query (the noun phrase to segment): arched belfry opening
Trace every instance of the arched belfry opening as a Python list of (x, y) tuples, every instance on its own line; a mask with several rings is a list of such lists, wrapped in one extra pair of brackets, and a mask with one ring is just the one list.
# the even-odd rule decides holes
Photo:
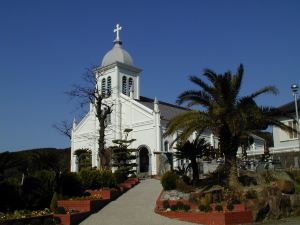
[(149, 171), (149, 151), (147, 147), (143, 146), (139, 148), (139, 164), (138, 162), (139, 166), (139, 171), (137, 172), (142, 173), (148, 173)]

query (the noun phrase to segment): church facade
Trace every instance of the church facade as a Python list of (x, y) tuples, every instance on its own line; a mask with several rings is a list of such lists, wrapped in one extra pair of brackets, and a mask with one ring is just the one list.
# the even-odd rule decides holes
[[(106, 136), (105, 143), (107, 148), (113, 145), (112, 141), (123, 138), (125, 129), (132, 129), (128, 138), (136, 139), (130, 147), (138, 149), (137, 156), (137, 173), (145, 173), (151, 175), (159, 174), (163, 170), (162, 159), (163, 153), (175, 151), (170, 144), (176, 139), (177, 135), (166, 137), (162, 137), (169, 120), (175, 116), (187, 110), (187, 109), (171, 104), (164, 102), (160, 102), (156, 99), (144, 97), (140, 95), (140, 74), (143, 71), (134, 65), (132, 58), (128, 52), (122, 48), (122, 43), (119, 36), (121, 28), (118, 24), (115, 30), (116, 36), (113, 47), (110, 51), (106, 53), (102, 60), (101, 66), (96, 69), (96, 73), (98, 84), (101, 94), (107, 96), (104, 101), (112, 107), (112, 112), (107, 121), (108, 125), (105, 131)], [(74, 152), (78, 149), (87, 149), (91, 150), (92, 156), (92, 167), (100, 167), (100, 161), (97, 154), (98, 144), (98, 135), (99, 125), (95, 115), (95, 109), (91, 104), (89, 111), (79, 123), (73, 123), (71, 139), (71, 171), (75, 172), (78, 171), (78, 159)], [(212, 134), (202, 134), (214, 146), (215, 140)], [(176, 167), (179, 162), (174, 162)]]

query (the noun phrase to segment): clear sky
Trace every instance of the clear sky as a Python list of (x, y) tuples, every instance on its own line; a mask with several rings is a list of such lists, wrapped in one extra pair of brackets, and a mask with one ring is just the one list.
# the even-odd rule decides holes
[(241, 94), (246, 94), (266, 85), (275, 85), (280, 91), (279, 96), (267, 96), (257, 99), (260, 104), (276, 106), (292, 101), (290, 86), (294, 82), (300, 84), (300, 0), (262, 0), (220, 0), (216, 1), (208, 0), (165, 1), (157, 0), (119, 0), (110, 1), (74, 0), (0, 0), (0, 152), (42, 147), (69, 147), (69, 140), (52, 128), (52, 124), (66, 119), (71, 120), (80, 114), (75, 105), (64, 92), (70, 89), (72, 84), (80, 84), (84, 68), (100, 63), (105, 53), (111, 49), (114, 38), (113, 27), (119, 22), (123, 28), (121, 35), (123, 46), (131, 55), (135, 65), (143, 70), (141, 77), (141, 95), (149, 97), (156, 97), (160, 100), (174, 103), (179, 93), (194, 87), (188, 80), (188, 75), (201, 75), (204, 68), (210, 68), (219, 73), (229, 70), (234, 72), (241, 62), (245, 67), (245, 77)]

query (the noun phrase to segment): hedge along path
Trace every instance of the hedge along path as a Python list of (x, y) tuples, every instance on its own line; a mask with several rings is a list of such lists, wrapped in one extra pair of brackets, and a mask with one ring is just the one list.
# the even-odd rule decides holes
[(154, 213), (155, 203), (162, 189), (160, 181), (153, 179), (148, 179), (146, 180), (142, 180), (140, 184), (131, 189), (114, 201), (111, 202), (105, 207), (97, 213), (93, 214), (81, 223), (81, 225), (192, 225), (195, 223), (185, 222), (181, 221), (164, 217)]

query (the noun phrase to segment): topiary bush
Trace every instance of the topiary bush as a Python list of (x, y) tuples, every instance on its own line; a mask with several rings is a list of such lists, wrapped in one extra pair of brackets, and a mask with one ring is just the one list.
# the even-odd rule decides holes
[(123, 183), (127, 178), (127, 176), (124, 172), (120, 170), (116, 170), (114, 173), (114, 176), (116, 180), (117, 184)]
[(227, 208), (229, 211), (233, 211), (234, 207), (234, 204), (232, 202), (228, 202), (230, 203), (227, 203)]
[(178, 178), (178, 177), (175, 173), (171, 171), (167, 171), (161, 178), (161, 183), (163, 187), (164, 190), (172, 190), (176, 188), (176, 182)]
[(117, 182), (116, 179), (116, 178), (113, 173), (109, 170), (103, 170), (99, 173), (101, 173), (101, 187), (107, 187), (112, 188), (116, 187)]
[(204, 205), (200, 204), (198, 208), (200, 211), (204, 212), (208, 212), (212, 211), (212, 208), (208, 205)]
[(216, 205), (215, 208), (215, 210), (219, 212), (223, 211), (223, 209), (222, 205)]
[(76, 173), (65, 173), (60, 175), (60, 183), (59, 187), (60, 193), (61, 194), (66, 197), (70, 197), (79, 196), (83, 195), (84, 188), (83, 187), (78, 174)]

